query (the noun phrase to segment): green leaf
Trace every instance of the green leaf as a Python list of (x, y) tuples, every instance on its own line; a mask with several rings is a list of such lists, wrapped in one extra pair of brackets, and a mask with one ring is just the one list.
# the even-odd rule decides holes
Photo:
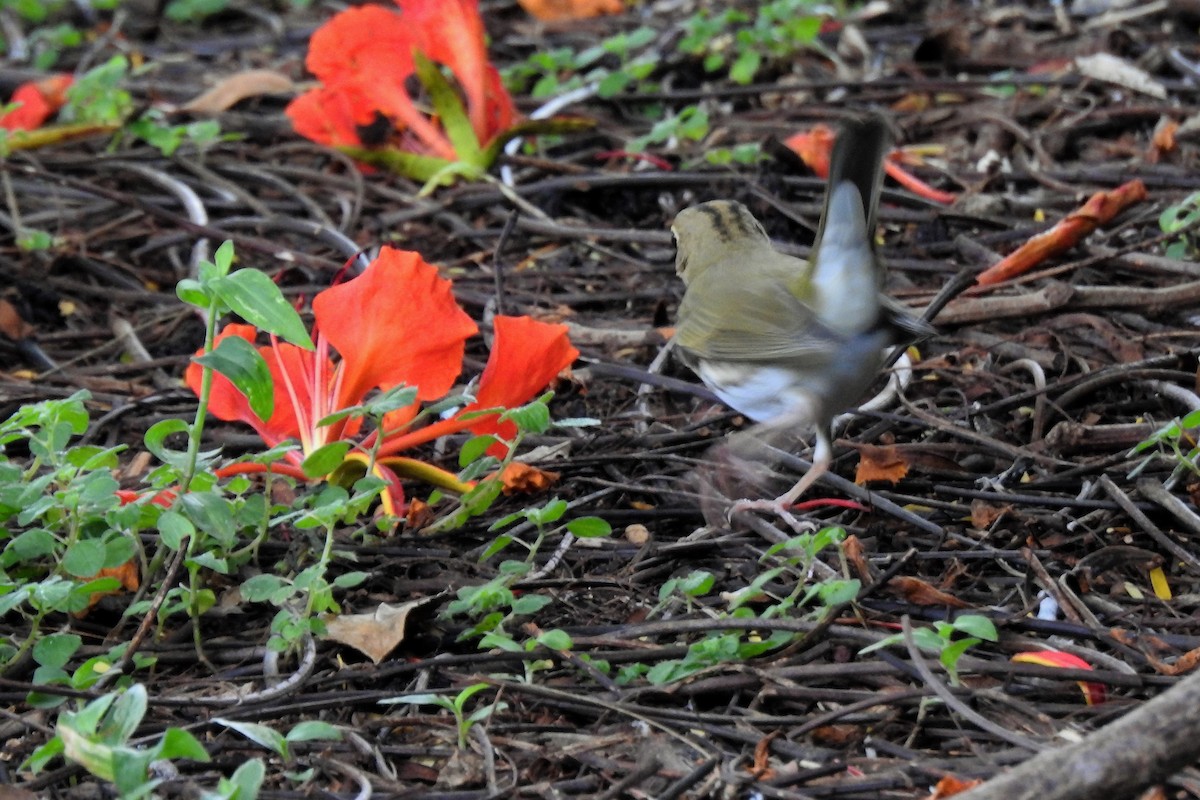
[(540, 508), (533, 509), (529, 509), (525, 512), (529, 521), (539, 526), (547, 525), (558, 521), (564, 515), (568, 508), (567, 502), (558, 498), (554, 498)]
[(285, 738), (289, 742), (321, 740), (332, 741), (339, 741), (343, 739), (341, 730), (332, 724), (317, 720), (299, 723), (289, 731)]
[(103, 568), (105, 561), (105, 548), (102, 542), (98, 540), (82, 540), (72, 544), (63, 557), (62, 566), (66, 572), (76, 577), (89, 578), (95, 575)]
[(184, 758), (202, 763), (210, 761), (210, 756), (200, 742), (189, 732), (179, 728), (170, 727), (165, 731), (161, 741), (157, 748), (157, 758), (166, 759)]
[(3, 559), (0, 563), (4, 566), (9, 566), (15, 563), (32, 561), (42, 557), (51, 555), (57, 550), (57, 541), (52, 533), (42, 528), (33, 528), (22, 533), (12, 540), (5, 549)]
[(346, 573), (338, 576), (331, 582), (334, 587), (343, 589), (352, 588), (360, 585), (368, 579), (371, 574), (364, 572), (357, 571)]
[(270, 370), (264, 358), (252, 344), (239, 336), (228, 336), (221, 340), (213, 351), (192, 358), (195, 362), (212, 369), (224, 376), (246, 397), (252, 410), (260, 420), (269, 420), (274, 410), (274, 385)]
[(287, 742), (283, 736), (273, 729), (265, 725), (255, 723), (232, 720), (218, 717), (213, 720), (241, 734), (250, 740), (266, 748), (287, 759), (289, 758)]
[(462, 447), (459, 454), (458, 462), (460, 467), (465, 467), (484, 455), (487, 449), (500, 440), (496, 437), (488, 434), (473, 437), (466, 442)]
[(612, 532), (611, 525), (601, 518), (597, 517), (581, 517), (566, 523), (567, 531), (580, 538), (597, 538), (609, 536)]
[(486, 169), (490, 164), (484, 160), (484, 154), (459, 94), (450, 84), (437, 65), (417, 48), (412, 53), (416, 75), (428, 93), (435, 111), (460, 162)]
[(273, 574), (264, 573), (251, 577), (242, 583), (240, 589), (242, 598), (250, 602), (262, 602), (266, 601), (277, 591), (286, 584), (283, 578)]
[(940, 653), (942, 649), (946, 646), (947, 640), (931, 629), (927, 628), (918, 628), (912, 631), (913, 642), (922, 650), (933, 653)]
[(395, 148), (368, 149), (359, 147), (339, 146), (337, 149), (357, 161), (373, 166), (379, 167), (420, 182), (430, 181), (453, 163), (441, 158), (417, 154)]
[(544, 646), (553, 650), (569, 650), (574, 645), (570, 635), (560, 629), (552, 629), (543, 632), (537, 637), (537, 641)]
[(180, 433), (187, 434), (190, 430), (189, 426), (183, 419), (172, 418), (159, 421), (150, 427), (144, 436), (144, 442), (150, 453), (163, 462), (175, 466), (179, 466), (185, 453), (165, 446), (165, 441), (168, 436)]
[(76, 634), (57, 633), (45, 636), (38, 640), (34, 645), (32, 653), (34, 661), (40, 665), (50, 667), (60, 668), (64, 667), (82, 644), (82, 638)]
[(993, 622), (987, 616), (972, 614), (958, 616), (953, 622), (953, 628), (983, 640), (995, 642), (998, 638), (998, 634)]
[(299, 315), (283, 296), (277, 285), (264, 273), (254, 268), (245, 268), (212, 280), (212, 289), (233, 311), (255, 327), (278, 336), (307, 350), (316, 349)]
[(224, 779), (220, 782), (225, 791), (225, 800), (253, 800), (257, 797), (265, 775), (265, 765), (261, 759), (252, 759), (241, 764), (229, 779)]
[(335, 441), (327, 444), (314, 451), (305, 458), (301, 466), (306, 475), (314, 478), (328, 475), (338, 468), (344, 461), (352, 443), (345, 441)]
[(513, 600), (511, 607), (511, 611), (513, 615), (528, 615), (533, 614), (552, 602), (551, 598), (543, 595), (527, 594)]
[(231, 547), (236, 543), (236, 525), (230, 505), (226, 498), (214, 492), (188, 492), (181, 497), (179, 506), (197, 528), (211, 536), (224, 546)]
[(161, 539), (166, 546), (173, 550), (178, 550), (182, 545), (184, 540), (195, 534), (195, 528), (190, 520), (184, 515), (172, 510), (166, 510), (159, 516), (158, 527)]
[(148, 707), (148, 698), (145, 686), (141, 684), (134, 684), (116, 700), (97, 732), (103, 740), (113, 744), (124, 744), (133, 736), (145, 715)]

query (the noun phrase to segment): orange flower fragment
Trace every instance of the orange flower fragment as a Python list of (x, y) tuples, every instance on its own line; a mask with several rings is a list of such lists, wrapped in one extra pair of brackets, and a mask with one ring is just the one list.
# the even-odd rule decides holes
[(1046, 259), (1070, 249), (1098, 227), (1107, 223), (1127, 208), (1148, 198), (1146, 189), (1141, 179), (1134, 179), (1108, 192), (1097, 192), (1081, 207), (1050, 229), (1035, 236), (997, 263), (980, 274), (977, 279), (978, 285), (992, 285), (1024, 274)]
[[(819, 123), (806, 131), (798, 133), (785, 140), (784, 144), (798, 155), (817, 176), (827, 179), (830, 169), (830, 159), (835, 136), (834, 129)], [(903, 187), (916, 194), (937, 203), (946, 204), (952, 203), (957, 199), (957, 195), (930, 186), (902, 168), (900, 163), (914, 160), (904, 150), (895, 149), (889, 155), (885, 164), (885, 172)]]
[(132, 559), (116, 567), (102, 567), (94, 578), (114, 577), (120, 581), (120, 586), (111, 590), (90, 593), (87, 608), (72, 615), (78, 618), (84, 618), (103, 597), (117, 595), (126, 592), (135, 592), (140, 586), (140, 578), (137, 559)]
[(543, 21), (556, 21), (585, 18), (611, 14), (618, 14), (624, 12), (624, 4), (619, 0), (518, 0), (519, 5), (528, 13)]
[(0, 117), (0, 128), (12, 131), (29, 131), (39, 127), (66, 103), (66, 91), (73, 82), (72, 75), (62, 74), (35, 81), (25, 83), (18, 86), (11, 97), (9, 102), (20, 103), (18, 107)]
[[(249, 424), (270, 447), (289, 439), (299, 440), (301, 448), (286, 455), (291, 471), (273, 465), (272, 470), (294, 475), (306, 457), (328, 444), (344, 440), (352, 445), (343, 465), (359, 476), (372, 464), (369, 454), (375, 449), (374, 472), (391, 486), (384, 506), (400, 514), (403, 507), (401, 476), (416, 477), (459, 492), (467, 486), (439, 468), (395, 454), (447, 434), (467, 430), (508, 436), (516, 432), (513, 423), (498, 421), (503, 409), (528, 402), (579, 355), (566, 338), (566, 325), (549, 325), (524, 317), (496, 317), (496, 337), (474, 402), (448, 419), (409, 431), (421, 402), (445, 397), (460, 375), (466, 340), (477, 332), (477, 325), (465, 314), (453, 296), (450, 283), (416, 253), (385, 247), (363, 274), (319, 293), (313, 300), (316, 350), (310, 351), (280, 341), (258, 348), (270, 371), (274, 387), (274, 411), (267, 421), (256, 416), (245, 396), (225, 376), (214, 374), (209, 410), (217, 418)], [(362, 403), (376, 390), (388, 390), (401, 385), (417, 388), (415, 403), (385, 415), (383, 428), (359, 437), (363, 419), (351, 415), (326, 426), (320, 420)], [(228, 324), (217, 337), (237, 336), (254, 343), (258, 331), (251, 325)], [(203, 368), (192, 362), (184, 376), (189, 387), (199, 395)], [(261, 465), (234, 464), (222, 469), (222, 475), (261, 470)], [(503, 456), (508, 450), (503, 441), (497, 441), (489, 452)]]
[(555, 472), (543, 470), (533, 466), (519, 462), (513, 461), (506, 465), (501, 472), (500, 479), (503, 486), (503, 492), (507, 495), (516, 494), (539, 493), (544, 491), (559, 480), (560, 474)]
[(940, 800), (960, 794), (983, 783), (981, 779), (962, 779), (952, 775), (946, 775), (941, 778), (935, 786), (932, 793), (926, 800)]
[[(1036, 664), (1046, 666), (1075, 669), (1092, 670), (1090, 664), (1075, 655), (1055, 650), (1042, 650), (1020, 653), (1012, 656), (1011, 661), (1015, 662)], [(1102, 684), (1080, 681), (1078, 683), (1087, 705), (1094, 705), (1105, 702), (1106, 697), (1105, 688)]]
[[(376, 5), (352, 7), (337, 14), (313, 33), (306, 62), (307, 69), (319, 79), (322, 85), (295, 98), (285, 110), (298, 134), (328, 146), (387, 150), (437, 161), (422, 162), (424, 173), (458, 161), (485, 168), (483, 149), (514, 123), (515, 110), (500, 75), (487, 58), (485, 33), (476, 0), (396, 0), (399, 11)], [(413, 97), (428, 76), (419, 78), (419, 58), (433, 62), (439, 84), (425, 86), (421, 97)], [(437, 71), (439, 64), (450, 72), (450, 82)], [(458, 117), (444, 111), (456, 103)], [(462, 98), (448, 97), (457, 90)]]

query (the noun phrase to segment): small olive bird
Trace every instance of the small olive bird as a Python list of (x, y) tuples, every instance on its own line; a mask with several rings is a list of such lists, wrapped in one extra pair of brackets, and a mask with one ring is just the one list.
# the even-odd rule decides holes
[(875, 115), (845, 122), (835, 142), (823, 212), (808, 261), (777, 252), (760, 223), (743, 204), (733, 201), (711, 201), (680, 211), (671, 227), (677, 246), (676, 271), (687, 287), (679, 308), (675, 341), (683, 360), (722, 401), (758, 423), (760, 432), (788, 430), (804, 425), (816, 425), (816, 441), (810, 470), (786, 493), (772, 501), (738, 501), (732, 510), (773, 510), (792, 523), (787, 510), (828, 468), (832, 458), (832, 421), (837, 414), (857, 404), (881, 370), (885, 348), (927, 336), (933, 329), (883, 296), (884, 269), (875, 249), (876, 216), (885, 156), (892, 144), (887, 122)]

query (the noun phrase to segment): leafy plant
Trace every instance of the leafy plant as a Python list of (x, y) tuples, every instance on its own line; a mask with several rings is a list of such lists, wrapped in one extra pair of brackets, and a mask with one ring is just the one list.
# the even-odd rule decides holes
[(661, 144), (674, 140), (699, 141), (709, 134), (709, 115), (702, 105), (695, 104), (686, 106), (655, 123), (648, 134), (632, 139), (626, 147), (632, 152), (644, 151), (650, 144)]
[(124, 800), (136, 800), (150, 795), (161, 780), (151, 776), (150, 766), (153, 762), (183, 758), (203, 762), (210, 761), (207, 752), (196, 738), (183, 729), (168, 727), (157, 742), (148, 747), (134, 746), (131, 741), (147, 710), (147, 692), (142, 684), (135, 684), (122, 693), (109, 693), (87, 703), (76, 711), (63, 711), (58, 717), (53, 738), (34, 752), (24, 766), (38, 772), (54, 758), (61, 755), (85, 768), (92, 775), (114, 784)]
[(1168, 244), (1166, 250), (1166, 257), (1181, 260), (1195, 259), (1200, 252), (1197, 245), (1200, 237), (1194, 227), (1200, 220), (1200, 192), (1194, 192), (1175, 205), (1170, 206), (1164, 210), (1159, 219), (1160, 228), (1166, 235), (1190, 229)]
[[(50, 614), (82, 611), (89, 606), (93, 594), (112, 591), (121, 585), (116, 577), (100, 577), (100, 570), (120, 566), (135, 556), (139, 546), (136, 533), (142, 526), (141, 510), (122, 508), (116, 493), (118, 486), (111, 473), (122, 447), (71, 446), (71, 439), (85, 432), (89, 419), (85, 404), (90, 395), (82, 390), (69, 397), (21, 407), (14, 415), (0, 424), (0, 523), (0, 542), (5, 542), (0, 558), (0, 617), (13, 611), (25, 617), (27, 634), (22, 642), (8, 637), (0, 642), (0, 665), (13, 661), (40, 642), (42, 621)], [(54, 682), (66, 678), (58, 672), (72, 655), (63, 650), (69, 640), (60, 638), (40, 648), (42, 666), (52, 671), (42, 677)], [(30, 457), (24, 468), (9, 459), (6, 452), (13, 448), (27, 449)]]
[(805, 48), (818, 46), (817, 37), (823, 21), (822, 14), (814, 13), (818, 4), (810, 0), (776, 0), (757, 5), (753, 14), (735, 9), (727, 9), (715, 15), (703, 10), (683, 22), (685, 34), (678, 46), (682, 53), (703, 58), (704, 68), (711, 73), (727, 68), (730, 79), (739, 84), (748, 84), (753, 81), (763, 64), (783, 59)]
[(144, 141), (157, 149), (166, 157), (172, 156), (184, 143), (190, 143), (198, 150), (202, 152), (213, 144), (223, 139), (219, 123), (215, 120), (201, 120), (185, 124), (172, 125), (166, 122), (161, 111), (154, 109), (150, 109), (137, 119), (127, 124), (125, 130), (131, 135)]
[[(966, 651), (983, 641), (997, 642), (998, 634), (994, 625), (990, 619), (982, 615), (964, 614), (949, 622), (936, 621), (931, 628), (917, 628), (912, 631), (913, 642), (923, 651), (937, 655), (948, 674), (952, 685), (959, 686), (958, 662)], [(903, 633), (883, 638), (859, 651), (860, 655), (903, 642)], [(955, 638), (964, 633), (966, 638)]]
[(131, 115), (134, 106), (132, 96), (123, 86), (128, 74), (128, 60), (123, 56), (118, 55), (80, 75), (67, 90), (67, 102), (60, 112), (59, 117), (63, 122), (90, 123), (102, 125), (120, 125)]
[(333, 595), (334, 589), (345, 589), (359, 585), (368, 577), (366, 573), (354, 572), (341, 575), (331, 581), (326, 577), (334, 555), (334, 532), (339, 523), (352, 521), (369, 512), (369, 507), (384, 489), (384, 483), (375, 477), (366, 477), (355, 484), (353, 494), (339, 486), (327, 486), (313, 496), (304, 510), (280, 519), (296, 516), (293, 524), (299, 530), (324, 528), (324, 543), (317, 561), (290, 578), (273, 572), (264, 573), (250, 578), (242, 584), (242, 597), (250, 602), (269, 601), (280, 609), (270, 624), (272, 635), (267, 646), (280, 651), (297, 647), (310, 635), (323, 635), (326, 629), (320, 615), (342, 611)]
[(391, 698), (379, 701), (386, 704), (404, 703), (420, 705), (435, 705), (448, 711), (454, 716), (457, 735), (457, 743), (460, 750), (466, 749), (470, 730), (478, 723), (488, 719), (496, 712), (505, 710), (508, 704), (498, 701), (480, 706), (470, 713), (466, 713), (466, 704), (475, 695), (489, 687), (488, 683), (477, 683), (466, 687), (453, 697), (430, 693)]
[(503, 73), (507, 85), (515, 92), (528, 93), (535, 98), (546, 98), (593, 83), (597, 84), (596, 92), (601, 97), (611, 97), (647, 79), (657, 67), (660, 57), (648, 48), (658, 36), (653, 29), (643, 26), (629, 32), (617, 33), (588, 48), (578, 51), (565, 47), (539, 50), (530, 55), (525, 61), (506, 68)]
[(173, 21), (183, 23), (199, 23), (208, 17), (225, 10), (229, 5), (229, 0), (172, 0), (166, 5), (165, 15)]
[[(774, 545), (763, 554), (759, 561), (773, 564), (756, 576), (750, 584), (729, 596), (730, 619), (768, 619), (784, 616), (794, 616), (797, 610), (804, 610), (807, 616), (819, 617), (829, 609), (853, 600), (860, 588), (859, 581), (834, 579), (815, 581), (809, 579), (812, 565), (819, 553), (841, 541), (846, 534), (840, 528), (826, 528), (812, 534), (804, 534)], [(765, 637), (740, 632), (715, 632), (689, 646), (688, 653), (681, 659), (663, 661), (648, 669), (625, 669), (619, 681), (627, 681), (643, 674), (650, 683), (660, 685), (685, 678), (703, 669), (725, 662), (750, 659), (791, 642), (797, 634), (787, 631), (776, 631)], [(689, 605), (712, 590), (713, 582), (708, 574), (695, 572), (673, 584), (669, 582), (660, 593), (659, 612), (671, 593), (681, 594)], [(784, 595), (772, 594), (770, 585), (786, 575), (792, 590)], [(758, 614), (748, 606), (752, 603), (767, 603)]]
[[(537, 532), (530, 542), (510, 533), (501, 533), (485, 549), (480, 560), (487, 560), (514, 544), (525, 549), (528, 555), (522, 560), (509, 559), (501, 562), (494, 577), (482, 584), (459, 588), (456, 599), (448, 603), (443, 615), (449, 617), (461, 615), (476, 619), (477, 623), (460, 634), (460, 640), (478, 637), (480, 649), (496, 648), (511, 652), (530, 653), (540, 646), (555, 650), (569, 650), (572, 645), (569, 635), (559, 630), (548, 630), (519, 642), (510, 631), (518, 618), (534, 614), (551, 602), (549, 597), (533, 594), (517, 595), (512, 588), (533, 570), (536, 556), (548, 537), (566, 532), (581, 538), (596, 538), (611, 535), (611, 526), (599, 517), (580, 517), (558, 525), (568, 509), (566, 502), (556, 498), (540, 507), (524, 509), (497, 520), (488, 530), (500, 530), (522, 519)], [(524, 661), (525, 679), (530, 681), (534, 673), (549, 664), (545, 660)]]
[(217, 717), (213, 721), (235, 731), (255, 743), (275, 753), (290, 763), (293, 759), (290, 749), (291, 744), (304, 741), (341, 741), (343, 737), (340, 729), (336, 726), (320, 720), (302, 721), (290, 729), (287, 734), (281, 734), (273, 728), (267, 725)]
[[(1129, 452), (1130, 456), (1152, 449), (1169, 452), (1176, 474), (1185, 469), (1191, 472), (1193, 476), (1200, 476), (1200, 446), (1193, 432), (1200, 426), (1200, 410), (1191, 412), (1181, 419), (1176, 418), (1153, 433), (1146, 439), (1140, 442)], [(1158, 454), (1151, 454), (1130, 473), (1132, 475), (1140, 472)]]

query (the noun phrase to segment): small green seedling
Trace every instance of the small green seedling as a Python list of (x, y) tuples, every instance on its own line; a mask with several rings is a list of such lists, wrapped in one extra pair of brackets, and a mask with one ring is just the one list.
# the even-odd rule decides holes
[[(958, 661), (967, 650), (983, 641), (998, 641), (998, 634), (992, 621), (985, 616), (968, 614), (959, 616), (951, 622), (935, 622), (932, 628), (919, 628), (912, 631), (913, 640), (921, 650), (938, 656), (950, 678), (951, 685), (959, 687), (960, 683), (957, 667)], [(904, 642), (903, 633), (884, 638), (858, 651), (860, 655)], [(966, 634), (966, 638), (954, 638), (959, 634)]]
[(419, 705), (436, 705), (450, 712), (455, 718), (458, 748), (465, 750), (470, 730), (478, 723), (489, 718), (497, 711), (504, 711), (508, 704), (499, 701), (481, 706), (469, 714), (464, 709), (471, 697), (490, 686), (486, 683), (477, 683), (466, 687), (452, 698), (446, 696), (429, 693), (390, 698), (379, 702), (388, 704), (405, 703)]

